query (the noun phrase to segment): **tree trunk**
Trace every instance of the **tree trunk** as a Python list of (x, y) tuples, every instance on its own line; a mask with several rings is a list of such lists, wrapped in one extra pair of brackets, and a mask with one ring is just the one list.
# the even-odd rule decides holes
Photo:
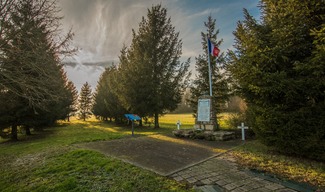
[(159, 128), (159, 114), (157, 113), (155, 113), (154, 118), (154, 125), (155, 123), (154, 128)]
[(25, 126), (26, 135), (31, 135), (30, 126)]
[(15, 124), (13, 124), (11, 130), (12, 137), (11, 135), (12, 140), (17, 141), (18, 140), (17, 125)]

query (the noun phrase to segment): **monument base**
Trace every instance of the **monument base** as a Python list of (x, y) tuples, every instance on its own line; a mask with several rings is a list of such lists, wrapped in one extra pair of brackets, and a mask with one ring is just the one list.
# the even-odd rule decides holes
[(234, 132), (224, 131), (207, 131), (189, 130), (174, 130), (173, 132), (174, 136), (182, 138), (201, 139), (212, 141), (223, 141), (232, 140), (236, 138)]
[(194, 129), (201, 129), (207, 131), (216, 131), (217, 130), (215, 125), (213, 124), (195, 124), (194, 127)]

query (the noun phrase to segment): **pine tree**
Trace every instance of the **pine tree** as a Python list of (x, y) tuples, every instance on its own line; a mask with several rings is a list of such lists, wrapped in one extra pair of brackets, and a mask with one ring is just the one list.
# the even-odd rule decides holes
[(79, 101), (79, 118), (84, 120), (85, 121), (91, 115), (92, 103), (92, 93), (90, 85), (89, 85), (87, 81), (82, 87), (80, 93), (78, 103)]
[(321, 39), (325, 15), (325, 1), (300, 1), (294, 0), (282, 1), (262, 0), (261, 7), (262, 17), (259, 23), (244, 9), (245, 20), (238, 23), (237, 28), (234, 34), (236, 38), (235, 51), (230, 54), (231, 61), (229, 68), (236, 82), (238, 88), (248, 104), (248, 112), (254, 131), (260, 140), (282, 152), (319, 159), (325, 159), (324, 149), (325, 145), (325, 110), (324, 102), (325, 98), (324, 73), (324, 51), (324, 45)]
[(126, 50), (121, 54), (120, 61), (121, 74), (123, 85), (122, 87), (123, 93), (122, 97), (127, 109), (133, 113), (137, 113), (142, 116), (153, 116), (155, 120), (155, 127), (159, 128), (159, 115), (163, 114), (169, 111), (176, 109), (177, 105), (181, 100), (182, 93), (184, 90), (186, 81), (184, 81), (188, 74), (189, 61), (185, 63), (180, 63), (180, 59), (182, 44), (178, 37), (179, 34), (171, 24), (171, 19), (167, 17), (167, 10), (159, 5), (157, 5), (148, 10), (147, 18), (143, 18), (139, 25), (138, 33), (133, 30), (133, 38), (130, 48)]
[(66, 117), (68, 121), (70, 121), (70, 117), (74, 115), (77, 110), (78, 96), (78, 92), (73, 82), (68, 80), (65, 87), (67, 95), (67, 101), (65, 117)]
[(58, 9), (53, 1), (46, 0), (20, 1), (7, 1), (2, 4), (10, 5), (10, 9), (1, 9), (1, 11), (6, 10), (5, 19), (1, 17), (1, 43), (0, 47), (1, 61), (0, 70), (1, 96), (6, 100), (11, 101), (6, 105), (6, 111), (0, 114), (0, 120), (12, 126), (12, 138), (17, 141), (17, 126), (23, 126), (27, 127), (34, 126), (38, 126), (52, 122), (58, 118), (58, 114), (54, 114), (51, 110), (55, 107), (62, 106), (62, 101), (64, 96), (60, 92), (64, 86), (64, 79), (62, 76), (62, 67), (59, 63), (59, 56), (65, 51), (69, 52), (66, 47), (71, 38), (70, 34), (60, 42), (57, 34), (61, 19), (57, 17)]
[[(0, 82), (5, 89), (18, 96), (27, 99), (30, 105), (41, 108), (44, 106), (44, 98), (58, 99), (57, 94), (53, 94), (54, 91), (46, 85), (50, 80), (54, 82), (51, 70), (43, 66), (39, 66), (41, 62), (42, 64), (53, 63), (58, 64), (59, 60), (59, 56), (68, 55), (74, 51), (69, 49), (69, 43), (73, 35), (70, 31), (64, 38), (60, 33), (60, 23), (61, 17), (58, 17), (59, 10), (54, 0), (37, 0), (25, 1), (21, 0), (13, 1), (8, 0), (1, 4), (0, 14), (5, 17), (1, 18), (1, 44), (0, 49), (1, 59)], [(16, 66), (20, 62), (23, 68)], [(47, 79), (47, 81), (43, 81), (42, 78)]]
[[(197, 73), (194, 79), (190, 88), (191, 96), (189, 102), (191, 106), (194, 113), (198, 112), (197, 111), (198, 98), (204, 94), (209, 95), (209, 80), (208, 59), (207, 37), (209, 37), (213, 44), (219, 48), (223, 41), (222, 39), (218, 40), (219, 30), (215, 30), (216, 20), (209, 16), (207, 22), (204, 22), (204, 26), (206, 27), (206, 33), (201, 31), (202, 43), (202, 47), (203, 53), (196, 57), (196, 61), (195, 66)], [(229, 99), (229, 95), (228, 78), (225, 72), (224, 67), (224, 55), (222, 52), (217, 58), (210, 56), (211, 70), (212, 82), (213, 100), (214, 108), (217, 114), (222, 113), (222, 108)]]

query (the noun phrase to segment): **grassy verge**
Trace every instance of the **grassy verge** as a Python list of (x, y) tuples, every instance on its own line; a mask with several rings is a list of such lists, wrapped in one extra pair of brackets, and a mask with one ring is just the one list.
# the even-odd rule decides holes
[[(70, 123), (64, 122), (60, 122), (57, 127), (48, 128), (41, 132), (35, 133), (31, 136), (20, 136), (20, 142), (8, 142), (4, 140), (0, 141), (0, 171), (1, 175), (0, 186), (0, 191), (105, 191), (189, 191), (188, 187), (166, 178), (153, 173), (105, 156), (97, 152), (75, 148), (72, 144), (82, 142), (117, 139), (130, 135), (130, 131), (129, 127), (116, 127), (112, 124), (104, 123), (92, 119), (85, 122), (75, 120)], [(145, 134), (153, 134), (152, 130), (140, 129), (138, 133)]]
[(279, 178), (292, 180), (294, 181), (307, 183), (317, 187), (321, 190), (325, 190), (325, 164), (322, 162), (318, 162), (295, 157), (292, 157), (279, 154), (272, 151), (258, 141), (251, 141), (231, 152), (232, 155), (236, 158), (238, 163), (245, 167), (258, 170), (267, 172), (275, 175), (279, 177)]

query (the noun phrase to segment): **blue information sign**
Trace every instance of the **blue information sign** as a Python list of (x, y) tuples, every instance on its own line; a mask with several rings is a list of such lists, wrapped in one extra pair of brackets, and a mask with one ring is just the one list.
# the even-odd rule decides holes
[(140, 121), (141, 119), (142, 118), (135, 114), (124, 114), (126, 118), (132, 122), (132, 136), (134, 136), (134, 121), (138, 121), (136, 120)]
[(134, 114), (125, 114), (125, 116), (127, 119), (132, 121), (137, 120), (141, 120), (141, 116), (140, 118), (138, 115)]

